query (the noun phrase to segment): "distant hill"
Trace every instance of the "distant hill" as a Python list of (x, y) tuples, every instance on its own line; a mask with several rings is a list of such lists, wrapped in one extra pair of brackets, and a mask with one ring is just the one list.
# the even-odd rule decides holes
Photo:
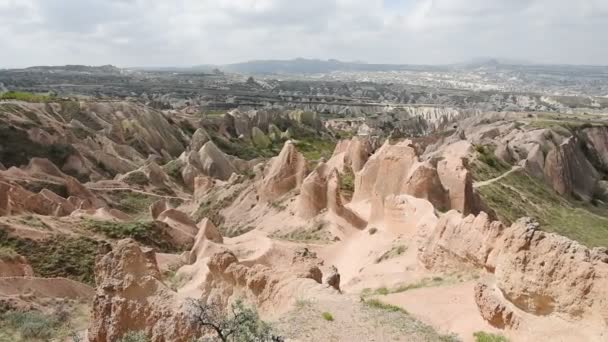
[[(220, 69), (224, 71), (249, 74), (291, 74), (298, 73), (303, 74), (326, 73), (337, 71), (382, 71), (405, 70), (420, 70), (439, 69), (444, 67), (415, 65), (379, 64), (370, 64), (362, 62), (345, 62), (333, 59), (326, 60), (297, 58), (289, 60), (256, 60), (239, 63), (217, 66)], [(205, 68), (209, 69), (209, 66), (202, 66), (198, 67), (194, 67), (194, 69)]]

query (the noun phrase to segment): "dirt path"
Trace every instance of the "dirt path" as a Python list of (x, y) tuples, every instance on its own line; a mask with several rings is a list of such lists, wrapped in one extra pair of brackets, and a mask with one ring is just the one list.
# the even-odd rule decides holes
[(188, 197), (182, 197), (163, 195), (158, 194), (141, 190), (134, 189), (127, 187), (88, 187), (89, 190), (96, 191), (130, 191), (135, 193), (139, 193), (145, 195), (157, 197), (161, 198), (178, 199), (185, 201), (188, 201), (192, 199)]
[(522, 167), (518, 165), (515, 165), (508, 171), (497, 177), (487, 180), (473, 183), (473, 187), (476, 188), (488, 185), (506, 177), (512, 173), (518, 171), (522, 169)]

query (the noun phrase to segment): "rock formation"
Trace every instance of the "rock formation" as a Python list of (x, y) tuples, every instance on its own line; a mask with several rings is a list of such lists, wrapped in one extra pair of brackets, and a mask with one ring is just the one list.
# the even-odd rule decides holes
[(97, 287), (92, 312), (92, 320), (88, 333), (89, 342), (97, 342), (116, 341), (129, 331), (142, 331), (155, 342), (166, 341), (186, 342), (197, 336), (196, 331), (188, 318), (186, 305), (162, 281), (153, 251), (143, 251), (133, 240), (122, 240), (115, 245), (112, 251), (97, 260), (95, 268), (95, 275)]
[(287, 141), (278, 156), (272, 159), (258, 189), (260, 199), (267, 201), (272, 201), (292, 190), (300, 187), (306, 175), (306, 161), (302, 155), (297, 151), (294, 145), (291, 141)]

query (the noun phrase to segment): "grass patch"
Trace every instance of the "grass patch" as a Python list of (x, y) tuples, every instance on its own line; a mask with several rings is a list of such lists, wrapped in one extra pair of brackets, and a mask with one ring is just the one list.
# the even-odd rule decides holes
[(242, 235), (256, 228), (252, 226), (248, 226), (226, 227), (221, 226), (219, 230), (222, 236), (227, 237), (234, 237)]
[(68, 157), (77, 151), (71, 145), (57, 144), (50, 144), (48, 145), (40, 144), (30, 140), (26, 132), (15, 127), (4, 124), (0, 124), (0, 140), (2, 143), (2, 148), (0, 148), (0, 159), (5, 167), (18, 166), (27, 165), (33, 157), (47, 158), (60, 168), (64, 165)]
[(489, 333), (481, 331), (478, 331), (473, 334), (474, 337), (476, 342), (508, 342), (507, 338), (501, 335)]
[(53, 95), (36, 94), (27, 92), (13, 91), (9, 91), (0, 95), (0, 100), (15, 100), (29, 102), (37, 103), (48, 102), (55, 100), (55, 96)]
[(110, 197), (112, 201), (112, 206), (116, 209), (120, 210), (128, 214), (135, 215), (148, 215), (148, 209), (151, 204), (158, 200), (158, 197), (145, 195), (145, 194), (129, 191), (112, 191)]
[(353, 171), (351, 167), (346, 167), (344, 173), (340, 175), (339, 179), (340, 181), (339, 187), (342, 194), (349, 199), (352, 198), (355, 189), (354, 184), (354, 180), (355, 176)]
[(143, 221), (123, 222), (84, 220), (84, 228), (107, 236), (108, 238), (117, 239), (131, 238), (142, 244), (156, 249), (161, 252), (168, 253), (179, 252), (190, 246), (179, 246), (174, 243), (172, 237), (168, 234), (166, 224), (158, 221)]
[(331, 313), (327, 312), (324, 312), (320, 315), (327, 321), (334, 321), (333, 315)]
[(0, 247), (10, 248), (19, 254), (27, 258), (34, 271), (35, 275), (42, 277), (64, 277), (89, 284), (94, 284), (94, 264), (98, 249), (103, 243), (86, 237), (53, 236), (45, 240), (38, 241), (13, 237), (8, 235), (7, 231), (0, 228)]
[(472, 176), (475, 181), (483, 181), (495, 178), (503, 174), (511, 169), (511, 166), (497, 158), (493, 150), (490, 146), (479, 145), (475, 145), (475, 150), (477, 153), (477, 158), (472, 163), (471, 168)]
[(387, 311), (392, 312), (400, 312), (405, 314), (409, 313), (404, 309), (398, 306), (390, 304), (388, 304), (376, 299), (369, 299), (364, 302), (367, 306), (373, 308)]
[(0, 261), (13, 261), (17, 259), (20, 256), (13, 248), (4, 246), (0, 248)]
[(608, 208), (605, 203), (596, 206), (563, 198), (543, 182), (532, 177), (521, 170), (513, 173), (493, 183), (477, 189), (484, 203), (496, 212), (500, 220), (507, 224), (511, 223), (522, 217), (528, 216), (537, 220), (540, 224), (541, 229), (550, 232), (554, 232), (572, 239), (590, 247), (608, 246)]
[(379, 263), (389, 259), (397, 257), (401, 255), (407, 251), (407, 246), (403, 245), (399, 245), (397, 246), (393, 246), (390, 250), (383, 253), (380, 257), (376, 258), (375, 263)]
[(245, 187), (239, 184), (239, 187), (234, 189), (231, 194), (222, 198), (217, 198), (217, 193), (212, 193), (200, 203), (199, 207), (193, 216), (195, 222), (199, 222), (201, 219), (206, 218), (210, 219), (218, 228), (224, 223), (225, 219), (221, 213), (222, 210), (232, 204), (240, 194)]
[(322, 158), (328, 160), (332, 155), (336, 145), (335, 141), (318, 137), (308, 137), (301, 139), (294, 142), (297, 149), (308, 161), (317, 161)]
[(273, 238), (291, 241), (308, 241), (312, 242), (325, 241), (330, 241), (330, 235), (325, 229), (325, 222), (317, 222), (310, 228), (304, 228), (304, 227), (297, 229), (285, 234), (271, 234), (272, 239)]

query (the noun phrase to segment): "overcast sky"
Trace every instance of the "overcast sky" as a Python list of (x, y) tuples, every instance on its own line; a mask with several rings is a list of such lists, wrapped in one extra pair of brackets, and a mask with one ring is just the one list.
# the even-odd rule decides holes
[(257, 59), (288, 59), (297, 57), (350, 60), (383, 63), (435, 64), (461, 62), (480, 57), (497, 57), (546, 63), (593, 64), (608, 65), (608, 0), (243, 0), (0, 0), (0, 68), (39, 65), (85, 64), (89, 65), (110, 64), (121, 66), (180, 66), (204, 64), (222, 64)]

